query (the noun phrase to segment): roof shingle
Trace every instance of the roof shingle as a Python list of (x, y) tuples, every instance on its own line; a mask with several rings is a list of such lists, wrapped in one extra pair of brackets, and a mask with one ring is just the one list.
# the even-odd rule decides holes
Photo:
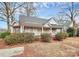
[(49, 21), (46, 19), (39, 18), (35, 17), (29, 17), (24, 15), (20, 15), (19, 18), (21, 26), (22, 25), (31, 26), (38, 27), (42, 27), (43, 25), (44, 24)]

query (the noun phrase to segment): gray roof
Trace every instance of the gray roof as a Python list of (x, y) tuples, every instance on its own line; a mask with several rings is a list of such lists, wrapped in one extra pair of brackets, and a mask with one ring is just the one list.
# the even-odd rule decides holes
[(30, 26), (34, 27), (32, 26), (37, 27), (41, 27), (46, 23), (49, 21), (46, 19), (39, 18), (35, 17), (30, 17), (32, 16), (29, 17), (24, 15), (20, 15), (19, 18), (21, 26), (22, 25), (29, 26)]

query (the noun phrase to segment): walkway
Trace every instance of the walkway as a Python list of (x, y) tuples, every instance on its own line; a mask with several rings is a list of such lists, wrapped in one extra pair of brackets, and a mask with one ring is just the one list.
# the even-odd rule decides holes
[(0, 57), (8, 57), (21, 54), (22, 52), (23, 54), (24, 48), (25, 47), (15, 47), (17, 48), (12, 48), (0, 49)]

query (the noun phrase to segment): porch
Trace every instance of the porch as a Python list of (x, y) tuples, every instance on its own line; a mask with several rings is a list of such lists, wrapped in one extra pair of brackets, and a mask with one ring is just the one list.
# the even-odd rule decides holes
[(17, 26), (13, 27), (13, 33), (34, 33), (36, 35), (40, 35), (42, 33), (52, 33), (52, 29), (47, 27), (34, 27), (22, 26)]

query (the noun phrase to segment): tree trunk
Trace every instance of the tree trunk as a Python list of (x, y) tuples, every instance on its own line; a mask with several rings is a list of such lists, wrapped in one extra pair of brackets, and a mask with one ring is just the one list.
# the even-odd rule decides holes
[(73, 20), (73, 27), (74, 31), (73, 35), (76, 36), (77, 34), (77, 28), (75, 20)]
[(8, 30), (6, 31), (10, 32), (10, 29), (9, 22), (7, 22), (7, 26)]
[(8, 17), (7, 18), (7, 28), (8, 30), (6, 31), (10, 32), (11, 31), (10, 28), (10, 21)]

